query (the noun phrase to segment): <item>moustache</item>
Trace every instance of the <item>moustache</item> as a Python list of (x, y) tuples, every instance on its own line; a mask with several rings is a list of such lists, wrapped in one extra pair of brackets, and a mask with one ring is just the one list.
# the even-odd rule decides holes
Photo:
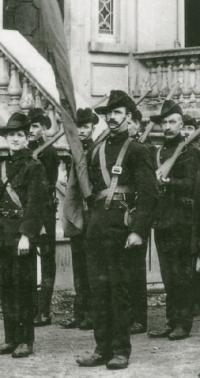
[(164, 135), (167, 136), (173, 136), (173, 133), (169, 132), (165, 131), (167, 132), (164, 132)]
[(114, 121), (116, 120), (110, 119), (108, 123), (108, 124), (117, 125), (118, 127), (118, 122)]

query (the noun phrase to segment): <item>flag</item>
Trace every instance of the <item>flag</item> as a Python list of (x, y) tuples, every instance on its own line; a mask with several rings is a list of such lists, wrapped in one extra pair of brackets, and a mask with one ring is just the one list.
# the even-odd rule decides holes
[(73, 85), (70, 68), (70, 64), (68, 54), (66, 41), (64, 33), (64, 26), (60, 9), (57, 0), (40, 0), (40, 6), (43, 25), (47, 47), (51, 51), (55, 65), (55, 73), (60, 85), (62, 86), (62, 92), (68, 105), (66, 108), (62, 107), (62, 111), (63, 125), (66, 136), (71, 149), (77, 177), (80, 189), (84, 198), (90, 197), (91, 192), (90, 184), (88, 177), (86, 160), (82, 145), (79, 139), (77, 128), (75, 123), (76, 117), (76, 108)]

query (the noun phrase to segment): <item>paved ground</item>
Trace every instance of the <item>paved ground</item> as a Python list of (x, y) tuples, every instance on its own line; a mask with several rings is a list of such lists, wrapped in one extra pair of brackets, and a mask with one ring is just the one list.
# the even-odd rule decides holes
[[(139, 335), (132, 337), (132, 344), (133, 348), (131, 356), (129, 368), (123, 371), (108, 371), (105, 367), (91, 368), (79, 368), (76, 364), (75, 359), (77, 355), (82, 355), (85, 351), (94, 349), (92, 331), (68, 330), (61, 329), (57, 324), (46, 327), (36, 329), (35, 354), (28, 358), (19, 360), (14, 359), (10, 356), (0, 356), (0, 378), (94, 378), (168, 378), (172, 377), (177, 378), (192, 378), (197, 377), (200, 372), (200, 317), (195, 319), (191, 337), (185, 340), (171, 342), (167, 340), (151, 340), (145, 335)], [(154, 308), (150, 310), (149, 326), (160, 325), (164, 322), (164, 307), (160, 308)], [(3, 338), (3, 330), (2, 321), (0, 321), (0, 337)]]

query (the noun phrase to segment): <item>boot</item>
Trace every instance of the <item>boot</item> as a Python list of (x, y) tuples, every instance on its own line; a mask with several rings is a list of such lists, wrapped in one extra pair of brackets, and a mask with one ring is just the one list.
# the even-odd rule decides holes
[(106, 361), (105, 357), (101, 354), (97, 352), (95, 352), (92, 354), (82, 358), (79, 358), (75, 361), (77, 362), (79, 366), (84, 367), (94, 367), (106, 364), (107, 361)]
[(79, 326), (78, 322), (73, 318), (74, 319), (65, 319), (60, 322), (59, 325), (66, 329), (69, 329), (78, 328)]
[(39, 315), (41, 316), (37, 316), (34, 320), (34, 327), (38, 327), (42, 326), (51, 325), (51, 317), (49, 314), (48, 316), (44, 314)]
[(13, 352), (16, 347), (17, 346), (13, 343), (4, 343), (0, 344), (0, 355), (9, 354)]
[(173, 341), (175, 340), (179, 340), (189, 337), (189, 332), (185, 330), (184, 330), (182, 326), (177, 326), (168, 336), (169, 340)]
[(108, 365), (106, 365), (108, 369), (112, 370), (123, 369), (128, 367), (128, 358), (126, 356), (120, 355), (116, 355), (106, 364)]
[(93, 323), (90, 317), (86, 314), (84, 319), (80, 322), (79, 327), (82, 330), (89, 330), (93, 329)]
[(142, 324), (138, 322), (134, 322), (131, 326), (131, 334), (136, 334), (145, 333), (146, 331), (146, 329), (143, 324)]
[(153, 330), (148, 332), (148, 336), (151, 338), (163, 338), (168, 337), (171, 332), (172, 332), (172, 328), (167, 326), (163, 329), (159, 330)]
[(32, 344), (28, 344), (22, 343), (23, 344), (19, 344), (15, 350), (13, 351), (12, 356), (14, 358), (20, 358), (27, 357), (31, 354), (33, 353), (33, 346)]

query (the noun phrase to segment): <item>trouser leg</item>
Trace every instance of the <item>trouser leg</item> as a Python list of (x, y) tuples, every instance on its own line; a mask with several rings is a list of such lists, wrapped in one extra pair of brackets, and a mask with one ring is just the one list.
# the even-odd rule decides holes
[(110, 307), (111, 303), (107, 268), (106, 264), (105, 251), (102, 244), (100, 239), (96, 237), (92, 238), (89, 238), (88, 243), (87, 256), (87, 260), (89, 279), (91, 293), (92, 309), (92, 316), (94, 331), (94, 335), (97, 347), (98, 352), (103, 355), (109, 355), (110, 351), (111, 325), (112, 320)]
[(55, 240), (53, 240), (47, 236), (44, 241), (41, 245), (41, 264), (42, 276), (41, 291), (39, 295), (40, 297), (39, 302), (39, 306), (40, 312), (46, 316), (49, 316), (51, 307), (51, 303), (53, 292), (56, 272), (55, 251)]
[(129, 313), (130, 309), (129, 296), (129, 265), (128, 254), (124, 247), (127, 235), (127, 230), (123, 223), (124, 214), (122, 209), (116, 208), (107, 211), (102, 207), (97, 207), (92, 214), (88, 228), (88, 269), (92, 296), (94, 336), (99, 350), (107, 351), (111, 354), (122, 354), (128, 357), (130, 353), (130, 336), (129, 332), (130, 320)]
[(131, 323), (136, 322), (142, 324), (145, 329), (147, 325), (147, 294), (146, 271), (146, 244), (138, 249), (138, 251), (131, 250), (129, 254), (130, 258), (130, 266), (129, 264), (130, 272), (130, 292), (131, 314)]
[(190, 241), (191, 233), (189, 227), (178, 227), (175, 229), (155, 230), (155, 239), (159, 258), (162, 277), (167, 295), (166, 302), (166, 313), (169, 324), (173, 329), (176, 325), (180, 325), (189, 332), (192, 325), (192, 268), (190, 250)]
[(16, 335), (17, 343), (20, 344), (21, 343), (32, 344), (34, 340), (34, 333), (33, 318), (34, 314), (33, 307), (33, 298), (35, 286), (35, 273), (33, 269), (34, 262), (35, 258), (35, 251), (31, 250), (30, 251), (29, 255), (17, 257), (15, 260), (15, 298), (16, 320)]
[(111, 348), (114, 355), (123, 355), (129, 357), (131, 349), (130, 340), (130, 308), (129, 275), (129, 257), (127, 252), (124, 247), (126, 238), (123, 232), (120, 236), (118, 233), (118, 239), (114, 238), (109, 240), (108, 251), (108, 256), (109, 282), (111, 294), (111, 301), (112, 323), (112, 335)]
[(88, 273), (86, 257), (86, 250), (87, 246), (85, 234), (81, 234), (71, 238), (72, 257), (73, 271), (75, 291), (74, 314), (75, 319), (79, 322), (85, 318), (85, 315), (91, 311), (90, 289), (89, 286)]
[(0, 252), (1, 256), (1, 303), (3, 315), (4, 324), (5, 342), (13, 344), (15, 343), (15, 332), (16, 324), (14, 306), (14, 294), (13, 271), (13, 254), (11, 248), (1, 248)]

